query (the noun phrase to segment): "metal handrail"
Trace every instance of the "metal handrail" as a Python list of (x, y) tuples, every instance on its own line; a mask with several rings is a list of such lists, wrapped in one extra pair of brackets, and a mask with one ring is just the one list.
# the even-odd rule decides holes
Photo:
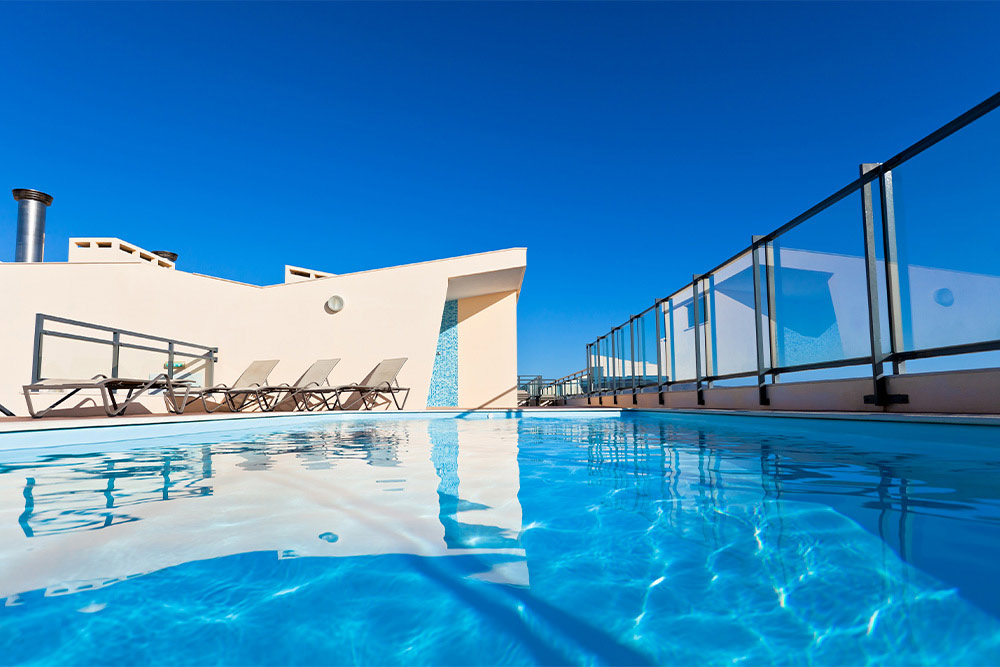
[[(694, 275), (691, 281), (669, 295), (655, 300), (654, 304), (587, 344), (588, 376), (594, 377), (594, 358), (602, 358), (600, 384), (615, 385), (599, 388), (589, 382), (586, 396), (605, 390), (617, 392), (628, 377), (624, 368), (616, 369), (617, 365), (632, 364), (632, 390), (636, 389), (633, 359), (617, 358), (616, 339), (622, 336), (627, 325), (632, 343), (632, 357), (635, 357), (633, 322), (653, 309), (657, 309), (657, 371), (660, 376), (659, 389), (669, 389), (670, 385), (696, 383), (700, 402), (702, 385), (713, 381), (757, 376), (761, 387), (761, 404), (768, 402), (763, 386), (765, 376), (774, 378), (783, 373), (871, 364), (876, 387), (871, 402), (881, 404), (906, 398), (888, 396), (885, 391), (883, 365), (891, 362), (895, 374), (905, 360), (1000, 350), (1000, 339), (915, 350), (896, 349), (895, 343), (891, 352), (874, 351), (869, 356), (788, 366), (766, 366), (759, 352), (757, 370), (725, 374), (702, 374), (702, 361), (699, 346), (699, 328), (703, 324), (695, 318), (695, 378), (674, 379), (665, 374), (660, 356), (660, 329), (664, 305), (690, 288), (695, 310), (700, 308), (699, 284), (724, 267), (750, 253), (753, 261), (755, 286), (755, 316), (759, 325), (762, 315), (762, 305), (757, 287), (759, 250), (770, 254), (772, 242), (835, 204), (856, 193), (862, 193), (865, 219), (865, 258), (869, 281), (869, 320), (873, 342), (878, 340), (878, 292), (871, 279), (875, 274), (874, 233), (870, 184), (878, 180), (880, 184), (883, 235), (894, 240), (894, 222), (887, 221), (886, 210), (892, 217), (891, 171), (977, 120), (1000, 107), (1000, 93), (997, 93), (882, 163), (862, 165), (860, 176), (797, 216), (765, 235), (753, 237), (750, 244), (705, 273)], [(765, 261), (770, 301), (773, 296), (772, 266)], [(891, 294), (888, 306), (890, 321), (899, 314)], [(603, 364), (611, 365), (611, 375), (605, 378)], [(758, 350), (761, 343), (761, 332), (757, 330)], [(600, 345), (607, 339), (605, 349)]]
[[(41, 373), (44, 336), (112, 346), (112, 352), (110, 377), (114, 378), (118, 377), (120, 350), (124, 348), (166, 354), (168, 358), (167, 365), (167, 374), (171, 379), (174, 375), (174, 359), (181, 356), (192, 360), (204, 359), (206, 363), (205, 375), (205, 385), (212, 386), (214, 365), (218, 360), (218, 348), (171, 338), (148, 334), (61, 317), (36, 313), (32, 370), (32, 383), (38, 383), (42, 378)], [(46, 323), (65, 324), (86, 329), (111, 333), (112, 337), (108, 339), (47, 329)], [(165, 343), (165, 348), (121, 341), (122, 335), (147, 341)], [(202, 350), (198, 353), (177, 349), (178, 346)]]

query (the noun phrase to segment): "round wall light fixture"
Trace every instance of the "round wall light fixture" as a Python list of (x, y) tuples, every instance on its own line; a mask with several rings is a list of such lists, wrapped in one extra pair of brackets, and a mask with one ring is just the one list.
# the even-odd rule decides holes
[(333, 295), (324, 303), (324, 308), (328, 313), (333, 314), (340, 312), (344, 307), (345, 303), (343, 298), (338, 295)]

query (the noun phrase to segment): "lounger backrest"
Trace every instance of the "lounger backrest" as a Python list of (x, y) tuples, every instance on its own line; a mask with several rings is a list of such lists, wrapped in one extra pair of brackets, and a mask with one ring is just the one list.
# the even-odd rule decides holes
[(324, 359), (318, 360), (312, 364), (294, 384), (293, 387), (317, 386), (321, 386), (325, 384), (329, 375), (341, 359), (337, 358), (335, 359)]
[[(397, 374), (408, 358), (384, 359), (358, 384), (363, 387), (374, 387), (386, 390), (386, 383), (391, 384), (395, 381)], [(363, 396), (362, 392), (354, 391), (341, 401), (342, 408), (346, 410), (360, 409), (364, 404), (362, 400)]]
[(244, 388), (266, 384), (267, 377), (277, 364), (279, 360), (258, 360), (251, 363), (247, 368), (235, 382), (232, 388)]
[(395, 380), (400, 370), (407, 360), (407, 358), (397, 358), (393, 359), (386, 359), (379, 363), (360, 384), (363, 386), (383, 386), (387, 383), (392, 384)]

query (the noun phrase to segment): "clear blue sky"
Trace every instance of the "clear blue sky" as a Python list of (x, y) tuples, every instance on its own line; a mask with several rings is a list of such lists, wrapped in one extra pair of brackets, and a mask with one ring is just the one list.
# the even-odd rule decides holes
[[(55, 195), (48, 222), (47, 259), (65, 259), (67, 237), (116, 235), (150, 249), (177, 250), (180, 268), (261, 284), (280, 282), (285, 262), (340, 273), (516, 246), (528, 247), (529, 266), (519, 307), (519, 371), (557, 376), (584, 366), (584, 344), (735, 252), (854, 178), (861, 161), (881, 161), (1000, 89), (1000, 3), (551, 4), (3, 3), (5, 30), (0, 46), (5, 68), (1, 186), (38, 188)], [(0, 260), (12, 260), (16, 207), (12, 199), (0, 207)]]

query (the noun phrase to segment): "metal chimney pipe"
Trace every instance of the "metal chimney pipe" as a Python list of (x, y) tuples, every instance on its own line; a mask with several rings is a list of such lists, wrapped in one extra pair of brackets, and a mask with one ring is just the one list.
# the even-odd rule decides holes
[(40, 191), (29, 189), (12, 189), (13, 198), (18, 202), (18, 218), (15, 257), (15, 262), (43, 262), (46, 209), (53, 201), (53, 197)]

